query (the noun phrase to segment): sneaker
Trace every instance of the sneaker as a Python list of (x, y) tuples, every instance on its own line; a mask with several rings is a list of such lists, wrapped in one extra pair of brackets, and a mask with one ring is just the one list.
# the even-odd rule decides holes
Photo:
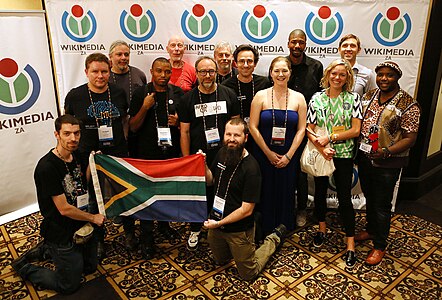
[(298, 227), (302, 227), (306, 225), (307, 221), (307, 211), (305, 210), (302, 210), (298, 211), (296, 219), (296, 224)]
[(121, 226), (123, 223), (123, 217), (119, 216), (117, 216), (112, 219), (112, 224), (117, 227)]
[(130, 233), (125, 235), (125, 247), (130, 251), (132, 251), (136, 249), (137, 245), (137, 240), (134, 234), (132, 233)]
[(323, 245), (325, 238), (325, 233), (321, 232), (317, 232), (314, 236), (313, 239), (313, 245), (316, 247), (321, 247)]
[(286, 226), (284, 224), (280, 224), (273, 230), (273, 234), (274, 233), (280, 238), (280, 242), (278, 243), (277, 248), (281, 247), (284, 242), (285, 239), (288, 232)]
[(345, 262), (347, 268), (353, 268), (355, 266), (357, 259), (354, 251), (348, 250), (342, 257)]
[(200, 231), (196, 232), (191, 232), (189, 237), (188, 240), (187, 245), (188, 249), (193, 250), (197, 248), (199, 240), (199, 237)]

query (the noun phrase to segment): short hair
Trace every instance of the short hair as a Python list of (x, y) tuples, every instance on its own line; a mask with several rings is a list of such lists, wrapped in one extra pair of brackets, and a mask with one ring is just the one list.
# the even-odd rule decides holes
[(236, 62), (237, 62), (237, 58), (240, 52), (245, 51), (250, 51), (253, 53), (254, 57), (254, 62), (255, 66), (258, 62), (259, 60), (259, 52), (252, 46), (248, 44), (242, 44), (236, 48), (233, 54), (234, 60)]
[(80, 120), (69, 114), (65, 114), (65, 115), (60, 116), (56, 119), (54, 123), (55, 125), (55, 129), (59, 134), (60, 132), (63, 123), (64, 124), (81, 125)]
[(328, 67), (324, 70), (324, 74), (322, 78), (320, 83), (322, 87), (326, 89), (330, 86), (329, 83), (329, 77), (331, 72), (335, 67), (339, 65), (343, 65), (345, 67), (347, 75), (346, 83), (345, 83), (342, 88), (344, 92), (345, 91), (351, 92), (353, 88), (354, 80), (353, 74), (354, 76), (354, 74), (350, 63), (345, 59), (336, 59), (330, 63)]
[(361, 49), (361, 44), (359, 38), (355, 35), (351, 33), (349, 34), (347, 34), (342, 37), (339, 42), (338, 48), (340, 48), (343, 42), (347, 40), (353, 38), (351, 39), (355, 39), (357, 43), (358, 49)]
[(226, 124), (230, 124), (235, 126), (242, 125), (243, 125), (243, 131), (246, 136), (249, 132), (249, 129), (247, 124), (244, 120), (243, 118), (239, 117), (233, 117), (235, 118), (231, 118)]
[(129, 48), (129, 52), (130, 50), (130, 46), (127, 44), (128, 43), (122, 40), (117, 40), (113, 42), (110, 46), (109, 51), (109, 55), (111, 55), (114, 50), (117, 46), (123, 45)]
[(218, 68), (216, 61), (212, 57), (208, 56), (201, 56), (196, 60), (195, 64), (195, 68), (197, 72), (198, 71), (198, 67), (197, 67), (199, 63), (203, 60), (210, 60), (215, 64), (215, 68), (217, 72)]
[(101, 53), (92, 53), (86, 57), (85, 64), (85, 68), (88, 69), (89, 65), (93, 62), (105, 62), (109, 67), (110, 69), (110, 65), (109, 60), (107, 56)]
[(155, 63), (158, 62), (170, 65), (172, 67), (170, 62), (167, 58), (163, 57), (159, 57), (155, 59), (152, 63), (151, 68), (153, 68)]
[(269, 74), (271, 73), (274, 67), (274, 64), (278, 63), (276, 62), (282, 61), (286, 62), (287, 65), (290, 71), (291, 71), (291, 63), (287, 57), (283, 56), (277, 56), (272, 60), (270, 65), (269, 68)]
[(230, 43), (226, 41), (222, 41), (218, 42), (215, 46), (214, 53), (215, 56), (216, 51), (220, 48), (228, 48), (231, 53), (232, 53), (232, 47)]
[(303, 36), (305, 41), (307, 42), (307, 36), (305, 32), (301, 29), (295, 29), (291, 31), (288, 37), (289, 42), (290, 40), (290, 38), (294, 35), (296, 34), (297, 35)]

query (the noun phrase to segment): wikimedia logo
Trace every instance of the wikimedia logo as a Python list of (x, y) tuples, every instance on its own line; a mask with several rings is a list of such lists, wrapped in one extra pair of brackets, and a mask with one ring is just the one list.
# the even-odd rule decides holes
[(85, 14), (83, 8), (79, 5), (73, 5), (70, 14), (66, 10), (62, 16), (62, 26), (63, 30), (68, 37), (74, 41), (79, 42), (87, 42), (95, 35), (97, 27), (97, 23), (95, 17), (89, 9)]
[(156, 22), (154, 16), (150, 10), (144, 12), (142, 7), (138, 4), (133, 4), (130, 8), (130, 14), (125, 10), (123, 10), (120, 16), (120, 27), (124, 35), (131, 40), (137, 42), (143, 42), (147, 40), (152, 36), (155, 31), (156, 27)]
[(385, 46), (396, 46), (400, 44), (407, 39), (411, 31), (412, 24), (410, 16), (406, 12), (402, 17), (400, 11), (397, 7), (391, 7), (387, 10), (386, 17), (380, 13), (375, 17), (372, 27), (372, 31), (375, 38), (379, 43)]
[(344, 24), (342, 17), (339, 12), (338, 12), (333, 15), (331, 9), (327, 6), (323, 6), (318, 9), (317, 15), (312, 12), (306, 18), (305, 26), (306, 32), (309, 38), (315, 43), (321, 45), (325, 45), (330, 44), (337, 40), (340, 36), (343, 30)]
[(10, 58), (5, 58), (0, 61), (0, 113), (11, 115), (22, 113), (30, 108), (35, 103), (39, 96), (41, 87), (39, 78), (35, 70), (28, 64), (27, 64), (23, 70), (20, 70), (16, 61)]
[(215, 13), (211, 10), (207, 12), (203, 5), (199, 4), (195, 4), (192, 9), (192, 14), (187, 10), (184, 11), (181, 18), (181, 26), (184, 33), (189, 39), (195, 42), (204, 42), (210, 40), (215, 34), (217, 30), (218, 26), (218, 21)]
[(274, 37), (277, 32), (279, 23), (276, 14), (272, 11), (268, 13), (263, 5), (256, 5), (253, 9), (253, 15), (248, 10), (244, 13), (241, 19), (241, 28), (244, 36), (252, 42), (257, 43), (266, 43)]

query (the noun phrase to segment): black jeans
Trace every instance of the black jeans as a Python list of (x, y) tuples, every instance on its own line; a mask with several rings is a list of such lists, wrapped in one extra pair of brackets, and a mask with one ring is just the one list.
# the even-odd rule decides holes
[(363, 154), (359, 152), (359, 164), (358, 169), (360, 180), (361, 188), (366, 200), (367, 226), (367, 232), (374, 237), (373, 243), (375, 249), (384, 250), (387, 245), (387, 239), (389, 234), (392, 203), (392, 199), (396, 182), (399, 178), (401, 168), (384, 168), (374, 167), (369, 159)]
[[(339, 212), (344, 224), (345, 232), (347, 237), (353, 237), (355, 234), (355, 214), (351, 198), (351, 187), (353, 171), (353, 159), (349, 158), (334, 158), (333, 161), (336, 169), (333, 176), (336, 187), (337, 196), (339, 204)], [(319, 222), (324, 222), (327, 209), (326, 199), (329, 177), (325, 176), (315, 177), (315, 195), (314, 199), (315, 207), (315, 214)]]

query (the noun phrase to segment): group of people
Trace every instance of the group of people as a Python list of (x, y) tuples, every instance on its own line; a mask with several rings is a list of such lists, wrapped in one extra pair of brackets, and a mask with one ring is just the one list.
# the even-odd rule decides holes
[[(395, 62), (382, 62), (373, 71), (357, 63), (356, 58), (361, 48), (359, 39), (353, 34), (344, 35), (339, 44), (341, 59), (334, 60), (324, 71), (321, 62), (305, 55), (307, 36), (301, 29), (290, 32), (288, 40), (289, 55), (275, 57), (270, 64), (268, 77), (254, 74), (260, 56), (254, 47), (244, 44), (234, 49), (227, 41), (216, 44), (213, 57), (203, 56), (196, 60), (194, 67), (183, 61), (185, 42), (179, 35), (171, 37), (166, 48), (170, 58), (156, 57), (150, 68), (151, 82), (147, 83), (146, 77), (141, 70), (129, 64), (130, 48), (125, 41), (115, 41), (109, 48), (109, 58), (100, 52), (89, 55), (84, 63), (87, 83), (71, 90), (65, 98), (65, 114), (55, 121), (56, 147), (40, 160), (34, 174), (40, 211), (44, 218), (41, 227), (42, 242), (12, 263), (13, 268), (25, 279), (43, 287), (70, 294), (79, 287), (81, 274), (94, 271), (104, 252), (104, 216), (98, 213), (88, 167), (88, 156), (95, 151), (119, 157), (161, 160), (199, 153), (205, 154), (206, 170), (208, 219), (203, 223), (191, 223), (187, 246), (191, 251), (198, 247), (202, 226), (208, 229), (207, 239), (216, 263), (223, 264), (233, 258), (242, 279), (251, 280), (257, 276), (271, 256), (295, 227), (305, 225), (308, 192), (307, 175), (300, 170), (300, 158), (308, 138), (327, 160), (333, 160), (336, 169), (333, 174), (339, 202), (339, 212), (345, 228), (347, 249), (343, 257), (348, 268), (356, 264), (355, 241), (373, 239), (374, 247), (365, 261), (368, 265), (377, 265), (385, 254), (390, 224), (391, 201), (395, 184), (407, 163), (408, 151), (416, 139), (419, 123), (420, 109), (418, 103), (398, 85), (402, 72)], [(153, 237), (154, 221), (140, 220), (141, 234), (136, 239), (134, 218), (122, 217), (127, 250), (135, 250), (139, 243), (144, 259), (151, 259), (156, 251)], [(350, 199), (354, 158), (358, 162), (361, 185), (367, 201), (367, 231), (355, 234), (355, 213)], [(313, 246), (320, 247), (326, 240), (326, 195), (329, 177), (315, 177), (315, 214), (319, 224), (318, 231), (312, 238)], [(87, 222), (94, 224), (93, 237), (80, 244), (71, 239)], [(55, 271), (34, 265), (33, 261), (49, 258), (55, 263)], [(167, 222), (158, 222), (157, 229), (173, 236), (173, 230)], [(318, 134), (318, 128), (326, 128), (325, 133)]]

